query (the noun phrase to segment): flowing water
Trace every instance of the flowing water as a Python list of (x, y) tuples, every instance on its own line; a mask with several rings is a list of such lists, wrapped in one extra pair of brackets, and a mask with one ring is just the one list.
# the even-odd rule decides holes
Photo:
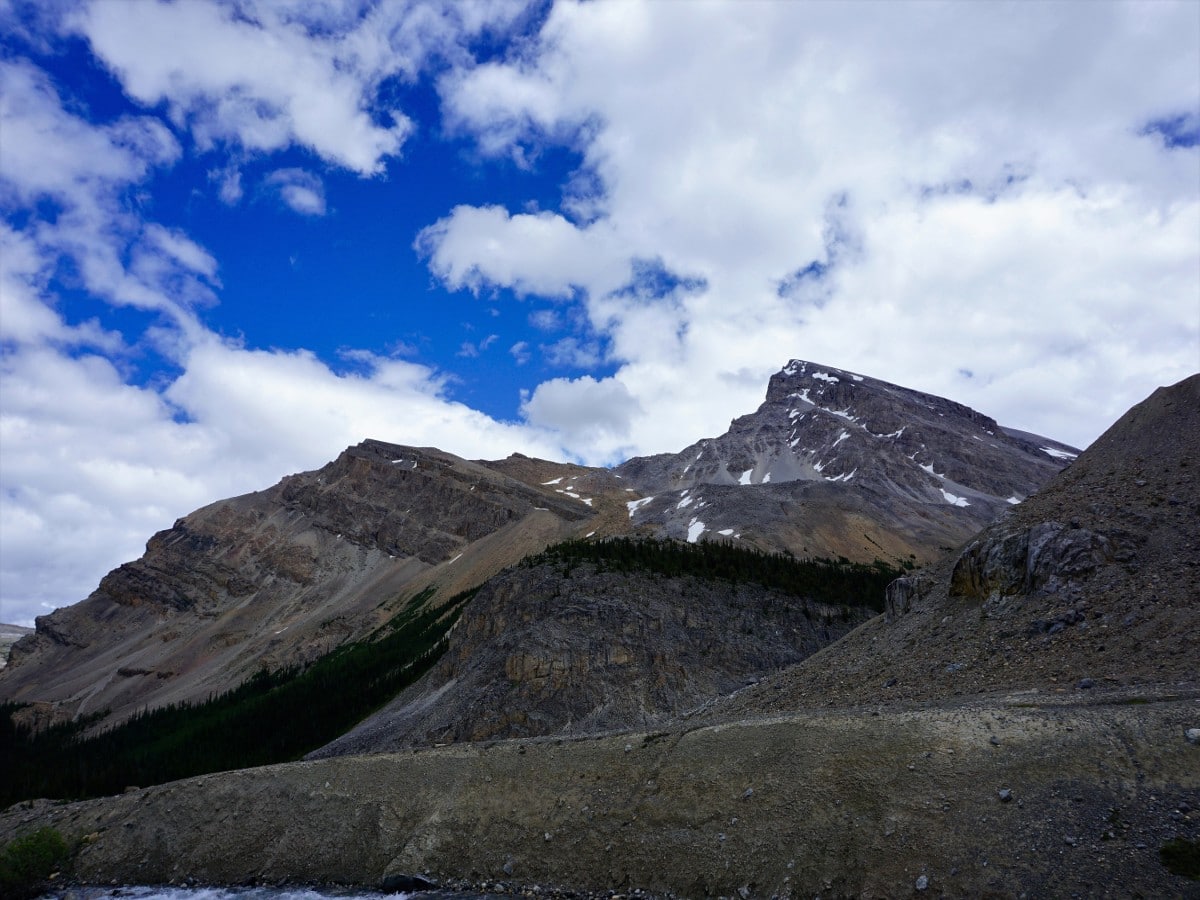
[(500, 900), (504, 895), (472, 893), (454, 893), (442, 891), (424, 891), (416, 894), (394, 893), (388, 894), (358, 889), (291, 887), (248, 887), (244, 888), (214, 887), (125, 886), (117, 887), (73, 886), (43, 894), (41, 900), (411, 900), (496, 900)]

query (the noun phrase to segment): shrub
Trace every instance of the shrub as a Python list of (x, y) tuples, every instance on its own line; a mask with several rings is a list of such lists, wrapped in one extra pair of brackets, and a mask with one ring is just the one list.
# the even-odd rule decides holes
[(15, 898), (33, 897), (37, 895), (48, 878), (68, 859), (68, 847), (61, 834), (53, 828), (45, 827), (14, 840), (0, 849), (0, 896)]

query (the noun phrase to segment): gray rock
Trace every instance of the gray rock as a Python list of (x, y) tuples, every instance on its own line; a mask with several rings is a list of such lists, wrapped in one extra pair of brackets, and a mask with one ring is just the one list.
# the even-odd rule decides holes
[(924, 873), (923, 875), (918, 876), (915, 882), (914, 886), (917, 891), (925, 891), (929, 885), (929, 879)]

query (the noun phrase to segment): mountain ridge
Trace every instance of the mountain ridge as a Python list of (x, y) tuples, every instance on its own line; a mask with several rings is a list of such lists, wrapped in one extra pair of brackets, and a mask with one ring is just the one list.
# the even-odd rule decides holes
[[(991, 419), (956, 403), (841, 370), (795, 360), (772, 378), (760, 410), (734, 420), (727, 434), (698, 442), (679, 454), (632, 459), (610, 471), (513, 455), (501, 461), (469, 461), (440, 450), (364, 440), (315, 471), (286, 476), (270, 488), (204, 506), (150, 539), (145, 556), (112, 570), (85, 601), (38, 618), (37, 632), (15, 644), (0, 677), (0, 698), (36, 704), (22, 714), (32, 723), (69, 719), (107, 709), (114, 722), (143, 707), (189, 701), (230, 689), (260, 670), (301, 664), (372, 633), (413, 597), (431, 589), (434, 605), (559, 540), (630, 535), (696, 540), (727, 540), (752, 548), (865, 562), (926, 563), (963, 541), (1006, 502), (1005, 491), (1026, 493), (1065, 464), (1023, 440), (1005, 436)], [(701, 465), (687, 459), (698, 446), (710, 454)]]

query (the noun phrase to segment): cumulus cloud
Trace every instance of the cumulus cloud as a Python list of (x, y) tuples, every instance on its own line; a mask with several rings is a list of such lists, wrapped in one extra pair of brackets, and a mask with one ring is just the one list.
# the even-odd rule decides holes
[(522, 402), (522, 413), (532, 425), (564, 435), (568, 447), (587, 448), (587, 459), (615, 462), (629, 451), (630, 425), (633, 419), (644, 412), (638, 400), (623, 383), (611, 378), (597, 380), (589, 375), (574, 379), (557, 378), (542, 383)]
[(73, 25), (120, 80), (127, 94), (149, 107), (165, 102), (175, 126), (187, 129), (202, 148), (231, 145), (254, 151), (273, 151), (296, 145), (308, 148), (324, 160), (366, 176), (382, 173), (385, 159), (397, 155), (415, 126), (404, 110), (379, 104), (375, 91), (386, 77), (413, 78), (431, 55), (455, 57), (463, 40), (491, 29), (504, 29), (521, 13), (521, 5), (507, 2), (452, 4), (433, 2), (362, 4), (335, 7), (325, 4), (260, 2), (220, 3), (145, 3), (138, 0), (105, 0), (86, 5), (73, 18)]
[(308, 216), (323, 216), (326, 211), (326, 204), (324, 186), (320, 178), (311, 173), (299, 168), (285, 168), (271, 173), (265, 181), (268, 187), (278, 191), (281, 200), (296, 213)]
[[(1188, 3), (1106, 4), (1081, 17), (1077, 6), (979, 4), (937, 10), (887, 3), (865, 20), (854, 7), (834, 4), (599, 4), (560, 2), (522, 55), (456, 71), (441, 82), (448, 123), (489, 154), (521, 156), (558, 142), (579, 151), (588, 216), (514, 214), (497, 206), (457, 207), (422, 236), (431, 269), (451, 288), (510, 287), (520, 293), (581, 297), (591, 330), (603, 335), (629, 398), (622, 438), (642, 452), (672, 449), (682, 434), (718, 433), (729, 418), (758, 404), (766, 377), (791, 357), (808, 357), (954, 397), (1012, 424), (1086, 446), (1122, 409), (1196, 368), (1200, 282), (1195, 112), (1200, 94), (1200, 8)], [(551, 425), (573, 391), (582, 407), (594, 384), (557, 381), (524, 407), (531, 420)], [(650, 260), (687, 282), (639, 292), (621, 288), (636, 278), (637, 260)], [(569, 184), (563, 213), (573, 215)]]

